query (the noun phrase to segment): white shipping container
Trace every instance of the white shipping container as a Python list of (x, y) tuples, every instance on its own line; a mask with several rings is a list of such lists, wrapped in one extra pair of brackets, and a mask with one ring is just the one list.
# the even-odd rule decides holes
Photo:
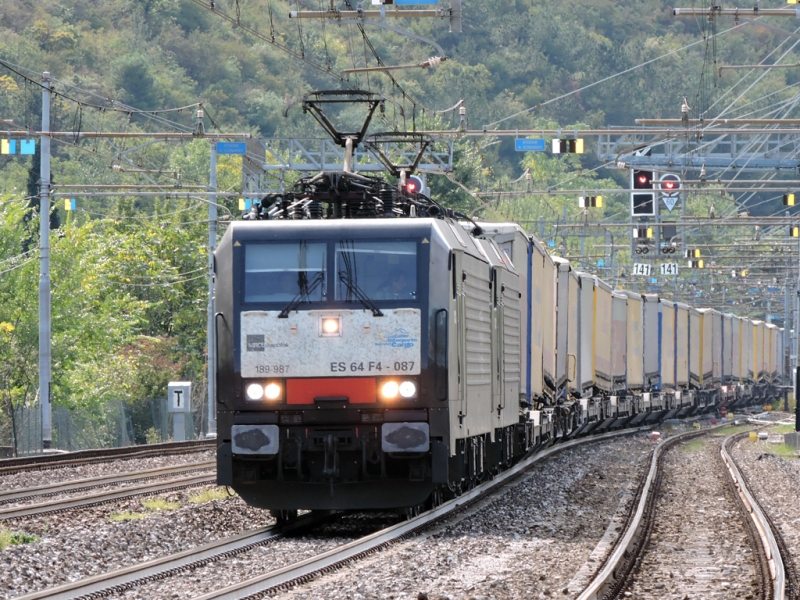
[(712, 327), (711, 329), (712, 341), (711, 345), (712, 367), (712, 383), (716, 386), (721, 385), (722, 379), (723, 355), (723, 349), (722, 314), (718, 311), (709, 308), (707, 315), (710, 315)]
[(580, 328), (579, 318), (580, 312), (580, 279), (576, 270), (570, 268), (568, 287), (568, 326), (567, 359), (566, 367), (569, 391), (573, 396), (581, 397), (582, 393), (580, 382), (580, 371), (578, 365), (578, 358), (580, 354), (579, 336)]
[(742, 318), (732, 315), (731, 324), (731, 367), (732, 383), (737, 384), (744, 383), (745, 377), (743, 373), (742, 346)]
[(754, 370), (755, 361), (754, 354), (755, 332), (755, 324), (751, 319), (743, 318), (742, 323), (742, 345), (743, 371), (748, 382), (754, 382), (756, 377)]
[(765, 339), (765, 350), (767, 367), (766, 370), (767, 376), (770, 381), (775, 381), (777, 373), (777, 359), (776, 361), (777, 354), (776, 347), (777, 331), (778, 327), (773, 324), (766, 324)]
[(643, 365), (644, 349), (643, 304), (642, 296), (636, 292), (624, 291), (627, 298), (627, 361), (626, 376), (627, 390), (632, 391), (642, 390), (644, 381), (644, 369)]
[(701, 373), (700, 388), (707, 389), (713, 387), (713, 344), (712, 327), (713, 329), (712, 309), (699, 309), (700, 315), (700, 361)]
[(612, 333), (612, 288), (599, 278), (595, 276), (595, 301), (594, 305), (595, 311), (594, 367), (595, 377), (595, 385), (606, 391), (611, 391), (612, 375), (612, 347), (611, 343)]
[(689, 382), (689, 306), (682, 303), (675, 303), (676, 311), (676, 385), (677, 389), (687, 389)]
[(567, 367), (569, 347), (568, 343), (569, 337), (569, 301), (570, 263), (565, 259), (558, 257), (552, 257), (557, 269), (556, 296), (556, 350), (555, 371), (556, 385), (559, 390), (565, 383), (567, 379)]
[(675, 304), (669, 300), (660, 299), (661, 315), (661, 324), (660, 335), (661, 353), (660, 368), (661, 390), (675, 390)]
[(644, 359), (645, 389), (649, 389), (653, 385), (657, 384), (660, 370), (659, 357), (660, 344), (659, 339), (659, 329), (658, 325), (660, 310), (658, 296), (653, 294), (646, 294), (642, 296), (644, 301), (643, 307), (644, 317)]
[(754, 377), (756, 381), (764, 380), (766, 365), (765, 361), (764, 340), (764, 335), (766, 328), (766, 324), (762, 321), (754, 321), (753, 366)]
[(702, 371), (701, 364), (701, 314), (697, 308), (690, 308), (689, 315), (690, 326), (689, 329), (689, 371), (690, 385), (696, 387), (700, 387)]
[(733, 382), (733, 342), (732, 337), (733, 315), (729, 313), (722, 315), (722, 383), (727, 385)]
[(612, 391), (625, 391), (625, 385), (627, 362), (627, 295), (621, 292), (614, 291), (612, 295), (612, 326), (611, 331)]
[[(551, 398), (555, 398), (556, 382), (556, 356), (556, 290), (557, 270), (554, 262), (543, 246), (540, 246), (544, 256), (543, 266), (544, 274), (542, 281), (542, 300), (540, 317), (542, 321), (542, 365), (545, 388), (545, 394)], [(540, 244), (537, 240), (535, 244)]]
[(580, 283), (579, 290), (578, 313), (578, 338), (577, 359), (580, 396), (585, 397), (590, 396), (595, 383), (594, 370), (594, 350), (593, 346), (595, 325), (594, 324), (595, 313), (594, 308), (594, 276), (584, 273), (578, 273)]

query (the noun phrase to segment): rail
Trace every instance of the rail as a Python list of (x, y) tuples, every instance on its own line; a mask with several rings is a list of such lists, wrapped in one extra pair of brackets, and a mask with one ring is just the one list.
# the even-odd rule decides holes
[(96, 488), (134, 481), (141, 481), (214, 468), (216, 463), (212, 461), (188, 463), (179, 465), (154, 469), (127, 472), (89, 478), (73, 480), (38, 486), (0, 491), (0, 505), (22, 501), (37, 497), (46, 497), (70, 492), (85, 491)]
[(120, 458), (139, 458), (153, 456), (161, 456), (186, 452), (207, 450), (215, 448), (216, 440), (210, 439), (185, 442), (169, 442), (149, 445), (87, 450), (4, 459), (0, 459), (0, 475), (35, 469), (77, 465), (112, 460)]

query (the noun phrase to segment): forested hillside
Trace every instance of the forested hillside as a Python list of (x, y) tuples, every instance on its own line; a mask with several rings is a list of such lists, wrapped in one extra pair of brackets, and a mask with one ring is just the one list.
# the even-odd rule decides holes
[[(49, 71), (56, 80), (52, 129), (63, 131), (191, 131), (201, 103), (207, 130), (270, 136), (322, 134), (298, 108), (282, 116), (284, 106), (311, 90), (350, 87), (381, 92), (393, 100), (382, 117), (381, 128), (457, 127), (458, 111), (440, 113), (464, 99), (469, 127), (537, 128), (630, 125), (639, 117), (680, 117), (681, 100), (687, 97), (693, 117), (718, 113), (741, 94), (734, 116), (744, 116), (794, 97), (797, 70), (771, 70), (756, 86), (731, 88), (741, 75), (733, 71), (718, 78), (716, 68), (723, 64), (751, 64), (788, 53), (783, 62), (797, 62), (791, 50), (799, 41), (770, 29), (753, 25), (674, 18), (671, 4), (661, 0), (489, 0), (464, 2), (464, 32), (449, 34), (446, 23), (435, 19), (393, 23), (442, 46), (448, 59), (435, 68), (395, 71), (393, 80), (383, 73), (340, 78), (342, 69), (377, 65), (376, 54), (388, 65), (417, 63), (437, 53), (433, 45), (370, 26), (364, 36), (354, 25), (288, 20), (289, 10), (326, 8), (325, 2), (269, 0), (216, 0), (215, 10), (239, 21), (240, 28), (192, 0), (3, 0), (0, 9), (0, 99), (0, 119), (14, 119), (8, 127), (38, 129), (41, 122), (41, 71)], [(147, 400), (162, 396), (170, 379), (195, 380), (195, 403), (199, 408), (205, 393), (206, 205), (196, 200), (76, 197), (78, 210), (67, 213), (59, 199), (53, 218), (54, 403), (102, 417), (104, 403), (120, 400), (129, 403), (134, 414), (147, 413)], [(0, 155), (0, 400), (7, 420), (12, 406), (36, 401), (37, 325), (38, 156)], [(140, 140), (65, 140), (53, 143), (53, 179), (56, 184), (164, 184), (207, 185), (209, 145), (203, 140), (139, 146)], [(591, 153), (558, 158), (515, 153), (510, 138), (458, 142), (454, 179), (471, 192), (516, 189), (510, 182), (529, 169), (532, 188), (542, 189), (567, 180), (572, 188), (625, 187), (625, 174), (593, 168), (600, 165)], [(490, 208), (479, 215), (522, 220), (536, 233), (536, 220), (577, 217), (575, 197), (520, 197), (494, 202), (488, 193)], [(431, 178), (431, 188), (441, 202), (474, 211), (480, 206), (471, 195), (443, 176)], [(221, 159), (219, 188), (235, 192), (240, 186), (238, 158)], [(694, 200), (688, 212), (706, 215), (712, 202), (718, 211), (735, 210), (731, 197)], [(596, 212), (597, 217), (626, 213), (627, 196), (620, 194)], [(138, 442), (147, 438), (146, 418), (133, 428)], [(776, 211), (780, 202), (771, 200), (754, 211)], [(144, 112), (185, 107), (181, 112), (132, 113), (129, 106)], [(236, 198), (223, 201), (236, 215)], [(578, 242), (571, 241), (559, 251), (568, 254)], [(135, 169), (165, 172), (141, 176)], [(98, 435), (113, 435), (97, 424)]]

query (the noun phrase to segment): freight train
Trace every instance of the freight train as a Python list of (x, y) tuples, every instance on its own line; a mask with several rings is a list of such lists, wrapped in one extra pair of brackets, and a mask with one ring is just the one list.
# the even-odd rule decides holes
[(572, 437), (761, 401), (772, 396), (784, 377), (784, 332), (778, 327), (710, 309), (699, 309), (654, 295), (617, 290), (595, 275), (579, 271), (567, 260), (549, 255), (541, 243), (514, 223), (475, 223), (402, 186), (352, 173), (323, 173), (299, 180), (290, 192), (265, 196), (242, 220), (230, 224), (215, 254), (217, 365), (217, 484), (231, 486), (247, 503), (270, 510), (282, 520), (302, 509), (398, 509), (414, 511), (457, 495), (507, 467), (535, 447)]

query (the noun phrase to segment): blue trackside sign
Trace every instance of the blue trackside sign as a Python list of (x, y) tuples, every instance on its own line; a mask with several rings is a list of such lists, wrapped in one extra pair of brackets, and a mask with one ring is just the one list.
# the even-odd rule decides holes
[(524, 138), (524, 139), (515, 139), (515, 150), (520, 152), (537, 151), (545, 151), (546, 147), (545, 139), (539, 138)]
[(217, 154), (246, 154), (246, 142), (216, 142)]

